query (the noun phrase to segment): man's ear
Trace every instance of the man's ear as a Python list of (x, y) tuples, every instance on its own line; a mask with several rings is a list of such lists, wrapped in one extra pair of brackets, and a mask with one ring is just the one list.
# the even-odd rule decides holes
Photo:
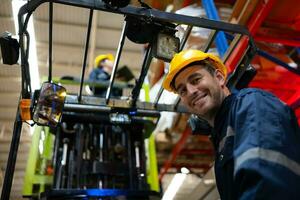
[(221, 86), (224, 86), (226, 81), (224, 76), (219, 69), (216, 69), (215, 72), (215, 77), (218, 81)]

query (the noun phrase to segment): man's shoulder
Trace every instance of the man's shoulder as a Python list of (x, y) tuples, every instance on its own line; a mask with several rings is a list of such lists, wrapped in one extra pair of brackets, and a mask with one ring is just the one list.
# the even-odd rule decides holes
[(258, 98), (262, 96), (270, 97), (274, 98), (278, 98), (276, 97), (271, 93), (266, 91), (265, 91), (261, 89), (255, 88), (246, 88), (239, 90), (236, 94), (236, 96), (239, 98), (250, 97), (254, 97)]
[(268, 117), (278, 116), (282, 114), (287, 113), (287, 107), (285, 103), (269, 92), (260, 89), (252, 88), (247, 88), (241, 90), (237, 92), (234, 100), (231, 105), (231, 115), (235, 117), (235, 119), (243, 119), (250, 118), (258, 120), (263, 120)]
[(242, 89), (236, 93), (236, 100), (241, 103), (244, 104), (259, 104), (261, 105), (266, 104), (270, 106), (269, 104), (278, 105), (276, 106), (283, 105), (287, 105), (283, 102), (277, 97), (271, 93), (267, 91), (261, 90), (263, 89), (253, 88), (244, 88), (246, 89)]

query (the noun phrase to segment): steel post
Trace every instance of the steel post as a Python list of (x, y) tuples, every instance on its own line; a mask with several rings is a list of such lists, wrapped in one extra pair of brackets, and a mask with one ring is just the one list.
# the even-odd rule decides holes
[(80, 102), (82, 97), (82, 91), (84, 79), (85, 72), (86, 66), (86, 62), (89, 46), (89, 42), (91, 29), (93, 16), (93, 9), (90, 9), (89, 19), (87, 33), (85, 47), (85, 49), (83, 63), (81, 74), (80, 87), (78, 98), (79, 103)]
[[(217, 9), (216, 8), (213, 0), (202, 0), (202, 4), (204, 8), (209, 19), (220, 21), (220, 20)], [(228, 47), (227, 41), (225, 36), (224, 32), (220, 32), (217, 34), (216, 41), (216, 45), (219, 53), (222, 58)]]
[(22, 127), (22, 123), (20, 114), (18, 109), (16, 116), (16, 119), (14, 123), (14, 127), (11, 144), (5, 171), (5, 175), (3, 183), (1, 196), (1, 200), (6, 200), (10, 199), (10, 195), (13, 178), (14, 174), (16, 161), (17, 157), (18, 150), (20, 139)]
[[(269, 13), (276, 0), (269, 0), (267, 1), (262, 1), (258, 4), (256, 9), (249, 21), (248, 26), (249, 31), (252, 36), (254, 36), (261, 25), (263, 21)], [(248, 45), (249, 40), (250, 39), (244, 36), (243, 36), (241, 40), (226, 62), (226, 66), (229, 67), (229, 71), (233, 71), (240, 60), (241, 57), (245, 51)]]

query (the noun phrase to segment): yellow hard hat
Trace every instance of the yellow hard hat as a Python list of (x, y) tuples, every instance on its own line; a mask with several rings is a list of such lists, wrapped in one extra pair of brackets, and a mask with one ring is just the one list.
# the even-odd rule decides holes
[(193, 62), (205, 60), (207, 59), (212, 62), (213, 66), (217, 69), (219, 69), (226, 79), (227, 75), (227, 69), (226, 67), (218, 57), (214, 55), (209, 53), (205, 53), (199, 50), (190, 49), (188, 50), (184, 50), (179, 53), (175, 54), (173, 58), (170, 63), (169, 71), (165, 78), (163, 82), (163, 88), (171, 92), (175, 92), (171, 84), (174, 78), (177, 74), (179, 72), (184, 68)]
[(99, 64), (105, 59), (107, 59), (111, 61), (114, 61), (114, 56), (111, 54), (101, 54), (103, 55), (98, 55), (95, 59), (94, 63), (96, 68), (97, 67), (98, 67)]

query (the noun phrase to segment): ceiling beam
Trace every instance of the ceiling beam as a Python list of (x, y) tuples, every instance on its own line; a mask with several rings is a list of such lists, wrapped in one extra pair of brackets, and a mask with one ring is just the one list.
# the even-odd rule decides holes
[[(52, 63), (53, 74), (51, 75), (54, 77), (60, 77), (68, 75), (69, 76), (73, 76), (79, 78), (81, 71), (82, 66), (77, 64), (63, 63), (59, 62), (61, 63)], [(48, 64), (44, 62), (39, 61), (38, 66), (39, 64), (39, 73), (42, 79), (43, 76), (48, 76)], [(130, 68), (135, 77), (138, 77), (140, 72), (140, 68)], [(85, 72), (88, 74), (88, 71)]]
[[(68, 26), (79, 27), (85, 29), (87, 28), (87, 24), (89, 23), (86, 23), (86, 25), (78, 23), (71, 22), (61, 21), (54, 20), (53, 23), (54, 27), (55, 25), (60, 26)], [(95, 28), (98, 29), (102, 29), (116, 31), (121, 31), (122, 29), (122, 27), (118, 27), (117, 29), (117, 27), (101, 26), (97, 25), (97, 23), (94, 24), (96, 25)], [(47, 24), (49, 23), (48, 20), (41, 19), (35, 18), (35, 22), (38, 23), (47, 23)], [(96, 17), (98, 17), (97, 14)], [(94, 17), (93, 20), (94, 22)]]
[(0, 71), (0, 77), (20, 77), (21, 73), (21, 70), (20, 65), (17, 64), (13, 65), (9, 65), (3, 64), (1, 61), (0, 66), (1, 70)]
[[(28, 153), (31, 145), (30, 143), (24, 143), (20, 145), (18, 149), (18, 153), (22, 152), (24, 153)], [(0, 154), (3, 153), (7, 154), (7, 156), (10, 149), (10, 144), (6, 143), (3, 144), (1, 144), (0, 147)]]
[[(57, 42), (53, 42), (53, 50), (58, 49), (64, 51), (66, 51), (66, 53), (69, 53), (69, 51), (74, 51), (79, 52), (77, 51), (83, 52), (84, 45), (73, 44), (61, 43)], [(38, 41), (36, 42), (37, 48), (46, 48), (48, 51), (48, 46), (49, 46), (48, 42), (40, 41)], [(116, 48), (100, 47), (98, 47), (94, 50), (101, 51), (116, 51)], [(126, 52), (141, 54), (141, 49), (125, 49), (127, 50), (123, 50)]]
[(18, 105), (18, 101), (20, 94), (16, 92), (17, 93), (1, 92), (0, 105), (0, 106), (11, 107), (16, 107)]

